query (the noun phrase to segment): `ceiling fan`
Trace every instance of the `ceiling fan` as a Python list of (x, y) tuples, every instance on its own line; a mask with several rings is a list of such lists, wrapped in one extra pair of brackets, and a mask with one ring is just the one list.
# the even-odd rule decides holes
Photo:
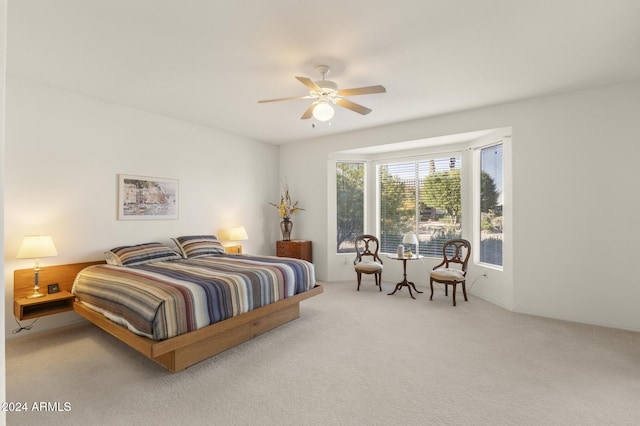
[(371, 112), (371, 109), (346, 99), (345, 97), (368, 94), (385, 93), (386, 89), (381, 85), (339, 90), (337, 85), (334, 81), (325, 80), (325, 76), (330, 72), (330, 67), (325, 65), (321, 65), (316, 68), (322, 75), (322, 80), (313, 82), (310, 78), (296, 76), (295, 78), (309, 89), (308, 95), (265, 100), (257, 101), (260, 103), (265, 103), (289, 100), (310, 99), (316, 99), (307, 109), (301, 117), (301, 119), (305, 119), (314, 118), (320, 121), (328, 121), (333, 117), (334, 111), (331, 104), (337, 105), (348, 109), (360, 114), (365, 115)]

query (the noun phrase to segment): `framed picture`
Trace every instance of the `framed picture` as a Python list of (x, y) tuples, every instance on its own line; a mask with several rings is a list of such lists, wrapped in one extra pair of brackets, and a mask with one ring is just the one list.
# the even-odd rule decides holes
[(46, 287), (48, 287), (48, 294), (54, 294), (59, 292), (59, 284), (57, 283), (53, 284), (50, 284)]
[(178, 219), (178, 180), (174, 179), (139, 176), (118, 174), (118, 220), (139, 220), (162, 219)]

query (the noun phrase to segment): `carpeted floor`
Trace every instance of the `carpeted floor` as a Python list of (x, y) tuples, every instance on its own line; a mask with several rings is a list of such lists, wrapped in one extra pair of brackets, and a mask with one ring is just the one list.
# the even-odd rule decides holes
[[(7, 401), (26, 402), (30, 411), (7, 413), (8, 425), (174, 425), (620, 425), (639, 424), (640, 402), (640, 333), (584, 325), (511, 313), (474, 297), (453, 307), (441, 290), (430, 303), (427, 291), (412, 301), (405, 290), (387, 297), (388, 285), (381, 294), (369, 280), (358, 293), (354, 283), (325, 283), (325, 293), (302, 303), (301, 318), (174, 375), (90, 324), (6, 341)], [(33, 412), (33, 402), (49, 402), (49, 411)]]

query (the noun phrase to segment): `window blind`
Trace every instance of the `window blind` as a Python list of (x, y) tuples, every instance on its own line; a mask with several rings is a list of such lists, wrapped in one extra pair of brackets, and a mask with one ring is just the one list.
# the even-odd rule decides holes
[(461, 237), (461, 156), (442, 158), (384, 164), (378, 166), (379, 227), (382, 251), (386, 253), (395, 253), (398, 245), (402, 243), (403, 235), (410, 231), (415, 232), (419, 241), (418, 247), (410, 247), (425, 256), (437, 257), (441, 256), (442, 244), (448, 239)]

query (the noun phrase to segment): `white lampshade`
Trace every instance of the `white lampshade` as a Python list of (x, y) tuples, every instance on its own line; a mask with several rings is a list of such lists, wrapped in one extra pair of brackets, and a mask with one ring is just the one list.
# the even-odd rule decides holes
[(57, 251), (52, 240), (51, 236), (33, 235), (26, 235), (19, 249), (16, 257), (19, 259), (34, 259), (57, 256)]
[(40, 269), (39, 264), (39, 259), (45, 257), (50, 257), (57, 256), (57, 251), (50, 236), (32, 235), (27, 235), (24, 239), (19, 249), (16, 257), (20, 259), (35, 259), (34, 278), (34, 290), (32, 294), (25, 297), (30, 298), (37, 298), (44, 297), (46, 294), (39, 292), (39, 273)]
[(328, 121), (333, 117), (335, 112), (333, 108), (326, 102), (320, 102), (314, 107), (313, 112), (314, 118), (320, 121)]
[(244, 226), (238, 226), (232, 228), (229, 234), (229, 240), (232, 241), (241, 241), (248, 240), (248, 236)]
[(404, 243), (402, 244), (418, 244), (418, 240), (416, 234), (412, 232), (407, 232), (409, 233), (404, 234), (402, 242)]

